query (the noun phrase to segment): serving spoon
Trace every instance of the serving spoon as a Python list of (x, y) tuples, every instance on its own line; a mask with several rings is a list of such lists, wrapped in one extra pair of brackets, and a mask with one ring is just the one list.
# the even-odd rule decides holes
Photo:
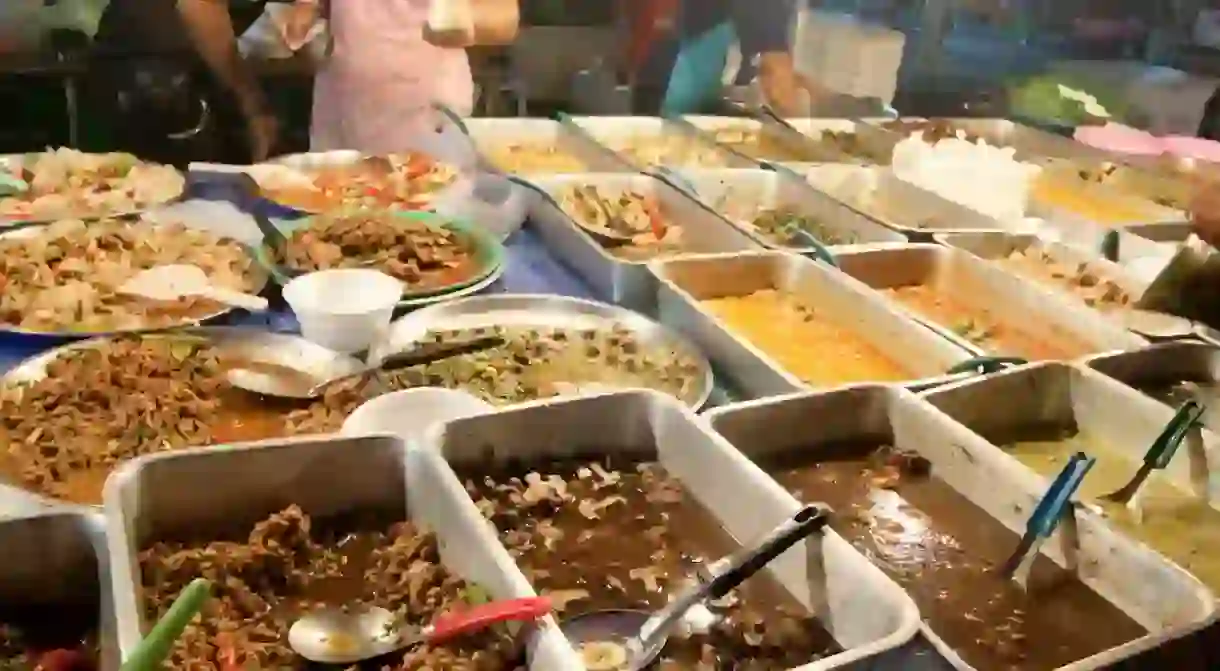
[(118, 290), (121, 293), (138, 296), (159, 301), (172, 301), (191, 296), (207, 298), (230, 306), (257, 312), (265, 311), (270, 303), (264, 297), (215, 286), (209, 279), (204, 271), (197, 266), (188, 264), (170, 264), (156, 266), (141, 271), (121, 285)]
[(248, 367), (238, 366), (225, 371), (225, 376), (230, 385), (264, 396), (307, 400), (319, 397), (332, 385), (346, 381), (365, 377), (377, 372), (392, 371), (419, 365), (425, 365), (453, 357), (503, 346), (506, 340), (498, 336), (486, 336), (454, 343), (429, 343), (404, 352), (389, 355), (376, 364), (355, 372), (326, 380), (319, 381), (303, 371), (268, 362), (282, 371), (271, 372), (252, 363)]
[(700, 604), (722, 598), (799, 541), (825, 527), (830, 518), (830, 510), (816, 505), (808, 505), (770, 532), (755, 545), (713, 565), (710, 580), (690, 586), (666, 606), (654, 613), (638, 610), (619, 609), (592, 611), (564, 621), (560, 626), (568, 638), (580, 650), (588, 671), (639, 671), (657, 659), (672, 633), (691, 609)]
[(354, 608), (328, 607), (313, 611), (294, 622), (288, 633), (288, 643), (292, 649), (307, 660), (318, 663), (347, 665), (378, 657), (421, 643), (437, 644), (465, 634), (478, 632), (500, 622), (515, 621), (529, 622), (543, 617), (552, 611), (551, 600), (542, 596), (487, 603), (443, 614), (424, 626), (407, 625), (401, 616), (384, 608), (369, 606)]

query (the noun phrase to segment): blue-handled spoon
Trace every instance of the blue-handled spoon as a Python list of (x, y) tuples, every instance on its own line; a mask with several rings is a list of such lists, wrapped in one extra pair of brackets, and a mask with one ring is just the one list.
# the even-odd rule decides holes
[(1078, 451), (1066, 464), (1037, 505), (1033, 513), (1027, 522), (1026, 529), (1016, 549), (1003, 566), (1000, 574), (1012, 579), (1024, 589), (1028, 586), (1029, 574), (1042, 546), (1055, 530), (1067, 511), (1071, 510), (1071, 500), (1096, 459)]

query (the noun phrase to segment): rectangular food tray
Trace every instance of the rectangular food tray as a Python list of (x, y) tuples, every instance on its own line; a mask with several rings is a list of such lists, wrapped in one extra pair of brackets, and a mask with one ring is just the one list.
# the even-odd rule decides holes
[[(536, 595), (491, 531), (449, 467), (432, 451), (408, 450), (401, 440), (389, 436), (352, 437), (312, 437), (187, 450), (149, 456), (126, 462), (108, 481), (106, 491), (106, 519), (121, 650), (129, 655), (148, 623), (143, 618), (138, 552), (157, 540), (212, 533), (241, 524), (253, 524), (293, 503), (309, 514), (323, 516), (355, 511), (401, 507), (407, 517), (438, 535), (442, 563), (458, 575), (484, 588), (493, 599), (511, 599)], [(579, 663), (558, 632), (553, 619), (547, 617), (529, 633), (530, 669), (579, 668)]]
[[(586, 398), (539, 402), (507, 409), (495, 414), (455, 421), (432, 428), (427, 447), (441, 453), (457, 471), (485, 472), (507, 462), (542, 467), (557, 458), (614, 454), (638, 455), (639, 461), (657, 461), (740, 543), (758, 538), (800, 507), (795, 501), (738, 452), (717, 442), (699, 418), (676, 401), (656, 392), (631, 391)], [(846, 651), (798, 668), (803, 671), (838, 668), (897, 647), (908, 641), (918, 628), (918, 613), (907, 595), (831, 530), (795, 546), (766, 567), (777, 581), (800, 603), (811, 610)]]
[(707, 149), (717, 156), (718, 167), (741, 168), (755, 168), (759, 166), (758, 162), (717, 144), (706, 135), (698, 132), (689, 123), (657, 117), (617, 116), (573, 116), (561, 115), (560, 121), (577, 133), (582, 134), (617, 160), (628, 164), (637, 171), (662, 174), (667, 171), (689, 166), (685, 163), (668, 163), (658, 166), (643, 165), (617, 152), (610, 145), (627, 139), (660, 141), (666, 137), (681, 137)]
[[(980, 136), (989, 144), (1015, 148), (1019, 160), (1037, 159), (1042, 157), (1061, 158), (1106, 158), (1106, 153), (1066, 138), (1005, 119), (993, 118), (937, 118), (955, 127)], [(895, 137), (895, 144), (906, 138), (897, 131), (884, 128), (883, 125), (888, 119), (868, 122), (880, 131)], [(899, 121), (914, 121), (929, 120), (916, 117), (903, 117)]]
[[(1081, 363), (1093, 370), (1133, 388), (1145, 385), (1187, 380), (1220, 384), (1220, 347), (1210, 343), (1191, 341), (1176, 341), (1155, 344), (1136, 350), (1099, 355), (1082, 359)], [(1201, 420), (1203, 425), (1220, 435), (1220, 409), (1212, 405), (1205, 407)]]
[[(855, 440), (893, 441), (894, 447), (916, 452), (929, 460), (940, 479), (1019, 536), (1047, 485), (979, 436), (909, 392), (894, 387), (862, 386), (833, 391), (748, 402), (711, 410), (705, 415), (714, 431), (750, 458), (807, 451), (823, 446)], [(1077, 671), (1101, 669), (1201, 628), (1213, 619), (1214, 609), (1210, 594), (1197, 581), (1171, 563), (1111, 529), (1101, 518), (1077, 509), (1079, 579), (1151, 631), (1146, 636), (1062, 668)], [(963, 389), (954, 398), (1008, 421), (1015, 390), (989, 396), (985, 402), (963, 392), (967, 385), (984, 386), (987, 382), (953, 384), (954, 389)], [(1061, 567), (1068, 568), (1063, 546), (1069, 543), (1061, 527), (1041, 551)], [(925, 623), (924, 633), (957, 670), (973, 670)], [(1026, 409), (1035, 412), (1040, 400), (1032, 386), (1018, 393)], [(1027, 367), (1009, 376), (1020, 375), (1033, 369)], [(944, 396), (935, 391), (929, 396)]]
[(586, 280), (600, 299), (649, 314), (655, 312), (656, 287), (654, 279), (648, 271), (646, 262), (625, 261), (612, 256), (556, 204), (564, 189), (572, 185), (591, 185), (607, 190), (633, 190), (655, 196), (670, 220), (683, 228), (683, 237), (689, 253), (729, 252), (759, 248), (759, 243), (667, 182), (651, 176), (602, 173), (563, 175), (535, 179), (533, 183), (543, 195), (531, 217), (539, 236), (564, 265)]
[(809, 117), (805, 118), (788, 118), (784, 121), (799, 133), (814, 139), (819, 138), (822, 132), (829, 131), (852, 134), (864, 150), (871, 154), (886, 157), (885, 161), (877, 162), (868, 157), (846, 152), (842, 152), (846, 158), (842, 162), (860, 165), (887, 165), (897, 140), (892, 134), (882, 131), (876, 126), (868, 123), (862, 119), (827, 119)]
[(852, 241), (843, 243), (819, 240), (830, 249), (845, 246), (906, 242), (906, 236), (874, 221), (815, 189), (794, 175), (768, 170), (723, 170), (690, 170), (683, 173), (685, 184), (692, 188), (691, 195), (726, 221), (741, 230), (763, 247), (808, 254), (816, 251), (807, 247), (790, 247), (777, 245), (755, 230), (753, 226), (740, 220), (761, 209), (786, 209), (812, 218), (825, 230)]
[[(686, 115), (674, 122), (688, 124), (697, 133), (711, 142), (719, 144), (716, 140), (716, 133), (729, 130), (757, 132), (761, 138), (766, 138), (778, 144), (796, 147), (813, 162), (844, 163), (856, 162), (854, 158), (832, 146), (813, 137), (806, 135), (768, 119), (698, 115)], [(725, 145), (721, 145), (726, 150), (762, 165), (773, 165), (778, 162), (779, 158), (764, 156), (754, 157)], [(833, 123), (839, 120), (824, 120), (828, 123)]]
[(919, 377), (908, 384), (919, 388), (944, 381), (950, 369), (973, 358), (969, 350), (945, 340), (902, 313), (873, 292), (821, 263), (796, 255), (779, 252), (748, 252), (735, 254), (692, 256), (652, 263), (649, 268), (658, 280), (658, 311), (660, 322), (688, 336), (711, 360), (714, 368), (725, 376), (748, 397), (755, 398), (806, 390), (810, 386), (782, 368), (779, 364), (700, 306), (699, 301), (729, 296), (744, 296), (767, 288), (785, 291), (838, 315), (842, 326), (849, 328)]
[[(1095, 353), (1145, 346), (1146, 341), (1083, 306), (1064, 302), (1048, 305), (1045, 292), (1024, 279), (989, 266), (986, 262), (962, 250), (931, 244), (913, 244), (904, 248), (844, 252), (836, 256), (840, 270), (877, 291), (915, 285), (931, 286), (965, 305), (984, 308), (1006, 323), (1024, 325), (1034, 336), (1052, 329), (1071, 336), (1092, 347)], [(980, 356), (988, 353), (951, 330), (949, 325), (939, 324), (909, 310), (896, 301), (890, 301), (895, 309), (909, 315), (956, 344)]]
[(555, 120), (538, 118), (471, 118), (463, 120), (464, 129), (479, 155), (479, 168), (493, 172), (526, 175), (543, 173), (511, 171), (492, 163), (487, 155), (490, 148), (502, 148), (515, 143), (546, 143), (571, 155), (586, 164), (585, 172), (635, 172), (632, 167), (608, 154), (605, 148), (593, 142), (586, 136)]

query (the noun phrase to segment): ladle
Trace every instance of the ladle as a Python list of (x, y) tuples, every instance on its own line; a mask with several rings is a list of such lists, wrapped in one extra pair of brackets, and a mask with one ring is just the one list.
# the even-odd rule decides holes
[(298, 399), (312, 399), (321, 396), (329, 386), (345, 381), (364, 377), (377, 372), (397, 370), (419, 365), (425, 365), (453, 357), (503, 346), (506, 340), (498, 336), (487, 336), (458, 342), (425, 344), (404, 352), (389, 355), (376, 364), (355, 372), (320, 382), (302, 371), (277, 364), (273, 364), (277, 370), (269, 370), (253, 364), (248, 367), (235, 367), (226, 371), (225, 376), (230, 385), (265, 396)]
[[(583, 217), (572, 217), (576, 224), (584, 231), (603, 245), (611, 247), (628, 245), (632, 243), (632, 237), (615, 231), (607, 227), (590, 225)], [(589, 201), (600, 210), (608, 222), (613, 221), (615, 217), (611, 213), (608, 205), (597, 193), (595, 187), (584, 187), (583, 191), (587, 201)]]
[(1195, 331), (1195, 325), (1191, 320), (1162, 312), (1136, 308), (1132, 308), (1116, 312), (1120, 319), (1128, 330), (1154, 340), (1179, 338), (1191, 336)]
[(666, 606), (654, 613), (628, 609), (594, 611), (566, 620), (561, 626), (570, 641), (581, 650), (587, 671), (638, 671), (648, 666), (658, 657), (675, 628), (680, 624), (685, 614), (697, 605), (723, 597), (799, 541), (823, 528), (829, 522), (830, 510), (810, 504), (778, 526), (754, 546), (713, 565), (711, 579), (692, 586), (680, 594)]
[(253, 311), (265, 311), (268, 307), (267, 299), (254, 295), (213, 285), (203, 270), (197, 266), (188, 264), (171, 264), (157, 266), (143, 270), (122, 284), (119, 288), (120, 293), (140, 296), (159, 301), (172, 301), (191, 296), (196, 296), (213, 300), (230, 306)]
[(292, 649), (307, 660), (318, 663), (347, 665), (378, 657), (424, 642), (435, 644), (466, 634), (478, 632), (500, 622), (513, 621), (533, 621), (551, 613), (551, 601), (544, 597), (532, 597), (484, 604), (440, 615), (425, 627), (406, 624), (401, 616), (384, 608), (369, 606), (350, 608), (329, 607), (313, 611), (294, 622), (288, 633), (288, 643)]

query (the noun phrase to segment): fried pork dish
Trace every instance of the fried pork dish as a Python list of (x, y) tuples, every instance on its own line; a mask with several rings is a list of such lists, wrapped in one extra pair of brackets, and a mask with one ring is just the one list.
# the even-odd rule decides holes
[(22, 156), (0, 166), (26, 182), (30, 187), (23, 193), (0, 197), (0, 219), (45, 221), (72, 218), (91, 218), (131, 212), (167, 202), (181, 196), (185, 185), (185, 178), (173, 167), (146, 163), (131, 155), (122, 153), (88, 154), (65, 148)]
[(773, 245), (788, 247), (808, 247), (799, 234), (802, 231), (824, 245), (836, 245), (851, 244), (857, 241), (854, 236), (837, 232), (820, 223), (817, 218), (801, 213), (789, 208), (766, 208), (759, 211), (751, 221), (746, 222), (751, 228)]
[(435, 386), (462, 389), (492, 404), (508, 404), (571, 393), (578, 385), (603, 385), (614, 387), (652, 388), (685, 400), (697, 392), (702, 380), (702, 369), (690, 354), (646, 345), (632, 332), (621, 326), (608, 324), (604, 329), (511, 329), (500, 327), (432, 332), (424, 340), (430, 342), (462, 341), (494, 334), (507, 340), (504, 346), (411, 368), (392, 374), (400, 386)]
[(306, 405), (279, 403), (230, 387), (223, 377), (226, 369), (249, 364), (202, 339), (184, 336), (118, 338), (73, 350), (49, 363), (44, 379), (0, 390), (0, 439), (8, 448), (0, 467), (24, 487), (52, 497), (88, 504), (99, 503), (105, 476), (122, 461), (142, 455), (189, 447), (302, 434), (334, 432), (349, 413), (365, 400), (363, 387), (341, 384), (328, 389), (325, 396)]
[[(562, 460), (535, 471), (516, 463), (492, 475), (466, 475), (465, 488), (538, 591), (549, 598), (564, 618), (604, 609), (656, 609), (706, 572), (707, 565), (737, 548), (714, 518), (656, 463)], [(791, 669), (838, 651), (831, 637), (773, 578), (761, 573), (721, 600), (707, 604), (712, 616), (710, 625), (690, 636), (673, 636), (662, 652), (656, 668), (664, 671), (734, 669), (746, 671)], [(580, 650), (589, 671), (612, 671), (626, 667), (617, 641), (583, 643)]]
[(568, 152), (549, 142), (524, 142), (486, 148), (484, 152), (490, 162), (498, 168), (506, 172), (521, 174), (538, 173), (560, 174), (585, 172), (588, 168), (585, 163)]
[[(388, 523), (370, 516), (352, 519), (313, 519), (294, 504), (254, 525), (252, 529), (228, 539), (205, 542), (159, 542), (139, 552), (145, 622), (154, 622), (167, 611), (178, 593), (197, 576), (214, 581), (215, 596), (178, 640), (163, 668), (208, 671), (224, 669), (283, 669), (312, 668), (288, 648), (287, 632), (293, 621), (317, 605), (367, 604), (397, 612), (409, 625), (425, 626), (439, 615), (485, 601), (485, 591), (448, 571), (440, 562), (437, 538), (408, 520)], [(457, 671), (496, 671), (516, 668), (521, 652), (515, 638), (500, 626), (478, 634), (460, 637), (441, 645), (421, 644), (379, 659), (374, 667), (386, 671), (452, 670)]]
[(579, 185), (568, 188), (559, 195), (558, 202), (566, 214), (583, 227), (630, 240), (627, 244), (610, 247), (607, 252), (624, 260), (643, 261), (665, 255), (677, 253), (683, 250), (683, 229), (669, 220), (656, 197), (639, 191), (625, 190), (614, 191), (591, 185)]
[(26, 330), (46, 332), (56, 331), (97, 332), (162, 327), (191, 322), (224, 309), (223, 305), (207, 299), (189, 296), (175, 301), (158, 301), (118, 293), (120, 286), (141, 271), (158, 265), (183, 264), (199, 266), (216, 286), (246, 292), (256, 292), (262, 287), (261, 275), (240, 243), (185, 226), (108, 220), (91, 223), (70, 220), (26, 230), (0, 240), (0, 323)]
[(366, 157), (350, 164), (309, 167), (255, 175), (264, 196), (270, 200), (306, 212), (319, 212), (366, 207), (373, 208), (419, 210), (428, 208), (437, 192), (457, 180), (458, 172), (453, 167), (421, 154), (396, 154), (383, 157)]
[(297, 271), (307, 272), (337, 268), (375, 268), (402, 281), (408, 292), (438, 289), (472, 280), (482, 269), (473, 240), (462, 233), (405, 216), (383, 211), (361, 211), (339, 215), (320, 215), (291, 235), (285, 248), (272, 251), (277, 263)]

